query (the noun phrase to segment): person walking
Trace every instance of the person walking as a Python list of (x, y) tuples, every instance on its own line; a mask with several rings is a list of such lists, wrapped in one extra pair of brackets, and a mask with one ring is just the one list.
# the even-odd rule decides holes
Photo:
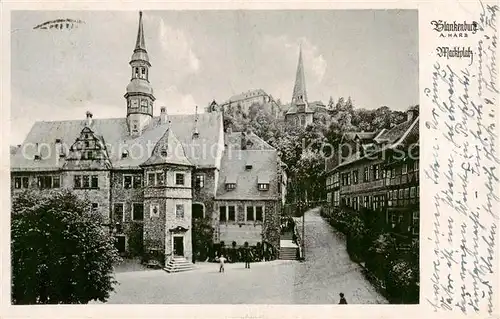
[(343, 293), (341, 293), (339, 294), (340, 298), (339, 304), (347, 304), (347, 302), (345, 298)]
[(250, 268), (250, 251), (248, 242), (245, 242), (244, 245), (244, 252), (245, 268)]
[(219, 261), (220, 267), (219, 272), (224, 273), (224, 264), (226, 260), (226, 257), (225, 259), (224, 255), (221, 254), (220, 258), (219, 256)]

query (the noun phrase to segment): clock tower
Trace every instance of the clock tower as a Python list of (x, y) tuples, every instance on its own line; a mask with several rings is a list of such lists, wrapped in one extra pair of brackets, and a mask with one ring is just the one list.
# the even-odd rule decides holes
[(139, 12), (139, 25), (136, 43), (130, 63), (132, 72), (130, 82), (127, 86), (126, 91), (125, 98), (127, 102), (127, 125), (131, 136), (138, 136), (142, 134), (143, 130), (147, 127), (153, 116), (153, 105), (155, 98), (153, 94), (153, 89), (149, 81), (149, 70), (151, 66), (145, 45), (142, 16), (142, 12)]

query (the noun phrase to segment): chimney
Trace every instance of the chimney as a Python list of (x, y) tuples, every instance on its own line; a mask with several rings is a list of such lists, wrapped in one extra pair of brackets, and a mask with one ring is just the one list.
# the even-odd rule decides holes
[(195, 121), (193, 133), (192, 138), (195, 139), (199, 137), (199, 134), (197, 126), (198, 122), (198, 115), (197, 110), (198, 112), (198, 106), (196, 106)]
[(168, 122), (167, 119), (166, 107), (162, 106), (164, 107), (161, 107), (160, 112), (160, 124), (166, 124)]
[(246, 150), (247, 148), (247, 146), (246, 141), (247, 141), (246, 137), (246, 133), (245, 132), (241, 132), (241, 150)]
[(89, 127), (92, 125), (92, 120), (93, 114), (89, 111), (87, 111), (86, 114), (86, 126)]
[(418, 110), (412, 109), (408, 110), (407, 111), (407, 121), (409, 122), (415, 119), (418, 115)]

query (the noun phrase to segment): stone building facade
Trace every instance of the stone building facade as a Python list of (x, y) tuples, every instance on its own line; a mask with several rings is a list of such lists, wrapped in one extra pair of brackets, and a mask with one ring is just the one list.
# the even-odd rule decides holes
[[(223, 112), (182, 115), (168, 115), (165, 107), (161, 107), (160, 116), (153, 116), (154, 94), (149, 78), (151, 65), (145, 44), (141, 12), (136, 44), (130, 63), (132, 77), (126, 89), (126, 118), (97, 119), (89, 111), (83, 120), (36, 122), (22, 145), (11, 151), (11, 195), (29, 189), (42, 191), (65, 188), (69, 189), (89, 200), (95, 213), (104, 217), (105, 224), (117, 239), (117, 247), (122, 253), (137, 250), (160, 250), (168, 260), (171, 256), (183, 256), (190, 262), (192, 258), (192, 219), (206, 217), (211, 220), (216, 233), (215, 242), (221, 241), (221, 235), (228, 241), (267, 242), (279, 250), (280, 189), (278, 183), (283, 174), (277, 152), (255, 134), (251, 135), (251, 144), (241, 142), (241, 133), (223, 132)], [(249, 182), (236, 183), (234, 196), (227, 197), (221, 188), (233, 172), (229, 167), (245, 170), (245, 163), (232, 158), (235, 153), (240, 157), (255, 160), (256, 170), (249, 170), (244, 176)], [(238, 208), (238, 220), (248, 232), (239, 233), (227, 231), (228, 223), (220, 220), (220, 206), (233, 204)], [(242, 214), (250, 205), (256, 206), (254, 216)], [(265, 149), (252, 149), (253, 144), (264, 145)]]

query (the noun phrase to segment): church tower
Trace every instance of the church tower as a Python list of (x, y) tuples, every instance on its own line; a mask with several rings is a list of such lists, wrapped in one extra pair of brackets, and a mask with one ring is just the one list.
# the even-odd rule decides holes
[(300, 46), (299, 51), (299, 57), (296, 75), (296, 78), (292, 96), (292, 100), (291, 102), (297, 106), (299, 110), (306, 109), (308, 104), (307, 100), (307, 96), (305, 79), (303, 62), (302, 55), (302, 50)]
[(153, 105), (155, 98), (153, 94), (153, 89), (149, 81), (149, 69), (151, 66), (145, 44), (142, 17), (142, 12), (139, 12), (139, 23), (136, 43), (130, 63), (132, 72), (130, 82), (127, 86), (126, 91), (125, 98), (127, 102), (127, 123), (130, 136), (138, 136), (142, 134), (143, 130), (147, 127), (153, 116)]

